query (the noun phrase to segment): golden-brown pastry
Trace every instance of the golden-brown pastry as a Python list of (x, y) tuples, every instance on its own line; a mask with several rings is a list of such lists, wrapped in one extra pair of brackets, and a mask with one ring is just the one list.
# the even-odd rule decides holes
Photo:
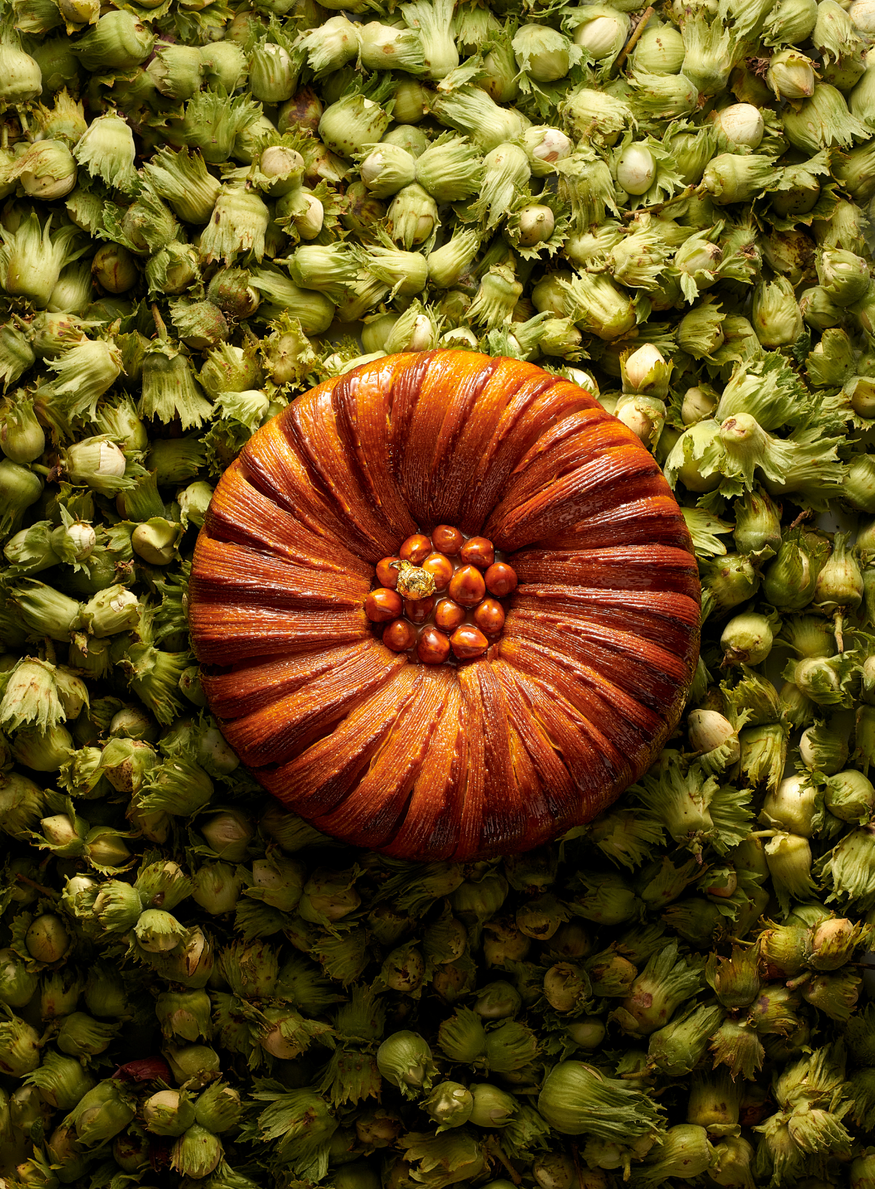
[(684, 519), (658, 466), (638, 438), (579, 386), (523, 362), (460, 350), (387, 356), (317, 386), (256, 433), (220, 480), (196, 548), (190, 588), (190, 623), (206, 695), (228, 741), (265, 788), (318, 828), (347, 842), (408, 858), (464, 860), (528, 849), (596, 816), (647, 768), (680, 718), (698, 656), (700, 593), (697, 569)]

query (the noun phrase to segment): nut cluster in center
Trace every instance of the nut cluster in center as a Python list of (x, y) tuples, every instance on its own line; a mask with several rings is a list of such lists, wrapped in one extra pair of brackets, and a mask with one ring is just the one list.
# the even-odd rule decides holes
[(493, 543), (482, 535), (466, 538), (458, 528), (441, 524), (429, 535), (414, 533), (403, 542), (396, 556), (382, 558), (375, 568), (379, 585), (368, 594), (364, 610), (371, 623), (383, 625), (382, 642), (398, 653), (413, 650), (421, 663), (436, 665), (452, 659), (460, 661), (479, 657), (499, 637), (505, 620), (505, 609), (500, 601), (517, 587), (517, 576), (513, 568), (497, 556)]

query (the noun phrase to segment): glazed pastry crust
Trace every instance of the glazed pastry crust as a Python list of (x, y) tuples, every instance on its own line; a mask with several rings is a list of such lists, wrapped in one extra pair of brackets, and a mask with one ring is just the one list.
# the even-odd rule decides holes
[[(313, 388), (253, 436), (219, 482), (194, 554), (188, 615), (207, 699), (228, 741), (266, 789), (320, 830), (351, 843), (406, 858), (467, 860), (529, 849), (597, 815), (648, 767), (678, 723), (695, 669), (699, 642), (700, 586), (686, 523), (657, 464), (636, 436), (578, 386), (527, 363), (458, 350), (385, 357)], [(475, 660), (433, 667), (385, 647), (363, 609), (378, 560), (395, 553), (401, 540), (439, 524), (457, 525), (466, 535), (485, 535), (518, 573), (501, 637)]]

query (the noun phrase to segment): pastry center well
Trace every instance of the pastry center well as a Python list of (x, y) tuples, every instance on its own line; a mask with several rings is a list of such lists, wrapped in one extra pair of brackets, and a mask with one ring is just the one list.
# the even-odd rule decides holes
[(394, 651), (411, 653), (411, 660), (433, 665), (479, 658), (499, 638), (506, 618), (503, 601), (517, 587), (517, 574), (487, 538), (479, 536), (467, 537), (453, 525), (436, 525), (430, 535), (415, 533), (402, 542), (397, 555), (383, 558), (376, 566), (376, 584), (365, 600), (365, 613), (377, 630), (382, 630), (382, 642)]

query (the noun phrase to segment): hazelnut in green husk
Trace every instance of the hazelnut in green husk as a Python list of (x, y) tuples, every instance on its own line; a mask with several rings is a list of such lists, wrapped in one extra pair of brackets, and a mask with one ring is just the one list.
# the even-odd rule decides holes
[(392, 1034), (379, 1046), (376, 1057), (381, 1075), (400, 1089), (404, 1097), (417, 1098), (420, 1092), (429, 1090), (437, 1070), (430, 1047), (421, 1035), (410, 1031), (402, 1030)]
[(750, 611), (736, 616), (728, 621), (721, 636), (720, 644), (724, 650), (726, 663), (735, 664), (743, 663), (750, 666), (760, 665), (768, 656), (774, 640), (774, 632), (779, 623), (777, 615), (769, 616)]
[(740, 753), (740, 769), (749, 784), (753, 787), (761, 786), (771, 790), (777, 785), (785, 769), (788, 745), (789, 727), (788, 722), (778, 722), (743, 728), (739, 733)]
[(134, 932), (139, 946), (149, 953), (161, 954), (174, 949), (184, 940), (187, 931), (172, 914), (160, 909), (146, 909), (139, 917), (134, 927)]
[(651, 1064), (669, 1077), (680, 1077), (689, 1074), (705, 1054), (709, 1038), (720, 1024), (725, 1014), (720, 1005), (700, 1005), (674, 1019), (662, 1028), (651, 1034), (648, 1046), (648, 1059)]
[(445, 1081), (436, 1084), (423, 1101), (423, 1107), (437, 1126), (438, 1131), (460, 1126), (470, 1118), (474, 1103), (471, 1091), (459, 1082)]
[(215, 1134), (220, 1134), (235, 1128), (240, 1121), (243, 1111), (243, 1104), (240, 1093), (236, 1088), (221, 1081), (214, 1081), (199, 1095), (195, 1102), (195, 1121)]
[[(847, 739), (843, 733), (830, 723), (819, 723), (806, 729), (802, 734), (799, 743), (800, 757), (807, 768), (831, 776), (838, 774), (847, 762), (849, 752)], [(835, 784), (832, 797), (836, 805), (840, 805), (845, 795), (841, 780)], [(871, 809), (875, 810), (875, 790), (870, 787), (869, 802)], [(862, 773), (849, 772), (850, 784)], [(830, 811), (836, 813), (825, 793), (825, 804)], [(839, 813), (843, 820), (854, 820)]]
[(684, 1180), (700, 1176), (708, 1170), (712, 1161), (713, 1149), (705, 1128), (695, 1124), (679, 1123), (669, 1128), (655, 1148), (648, 1154), (647, 1161), (639, 1170), (642, 1185), (658, 1186), (665, 1184), (666, 1180), (676, 1176)]
[(168, 1136), (180, 1136), (195, 1121), (195, 1109), (189, 1095), (182, 1091), (169, 1089), (157, 1091), (144, 1101), (141, 1108), (143, 1123), (147, 1130), (157, 1135)]
[(808, 966), (817, 971), (830, 971), (838, 969), (850, 960), (855, 948), (865, 943), (871, 931), (871, 927), (861, 925), (845, 918), (831, 917), (812, 927), (807, 937), (805, 959)]
[(511, 1095), (497, 1087), (488, 1083), (472, 1083), (469, 1088), (472, 1098), (472, 1108), (468, 1121), (473, 1125), (489, 1129), (499, 1128), (508, 1125), (519, 1108), (517, 1100)]
[(86, 1147), (95, 1147), (114, 1137), (130, 1123), (135, 1114), (132, 1096), (120, 1081), (108, 1079), (100, 1082), (85, 1094), (64, 1120), (64, 1124), (74, 1126), (79, 1143)]
[(711, 1137), (737, 1134), (742, 1098), (744, 1091), (743, 1083), (733, 1080), (726, 1069), (715, 1070), (699, 1069), (692, 1074), (687, 1109), (687, 1121), (705, 1127)]
[(763, 574), (762, 594), (765, 600), (780, 611), (800, 610), (807, 606), (813, 598), (818, 575), (826, 560), (827, 551), (822, 543), (804, 535), (800, 529), (792, 529), (784, 536), (775, 558), (767, 564)]
[(752, 947), (734, 946), (730, 958), (722, 958), (712, 952), (706, 963), (706, 975), (722, 1005), (729, 1009), (737, 1009), (746, 1007), (755, 999), (760, 987), (760, 979), (758, 971), (756, 950)]
[(197, 1123), (193, 1123), (176, 1141), (171, 1150), (170, 1166), (183, 1175), (198, 1179), (206, 1177), (216, 1169), (223, 1154), (223, 1145), (217, 1136)]
[(178, 991), (171, 990), (162, 992), (158, 997), (155, 1007), (157, 1017), (164, 1037), (169, 1040), (183, 1040), (194, 1042), (200, 1039), (207, 1039), (212, 1035), (211, 1004), (207, 994), (204, 990), (195, 989)]
[(814, 889), (812, 874), (812, 852), (808, 839), (792, 833), (779, 831), (766, 843), (766, 854), (770, 873), (779, 901), (785, 909), (789, 906), (790, 898), (803, 899), (809, 896)]
[(622, 1143), (641, 1138), (656, 1139), (662, 1131), (663, 1111), (649, 1096), (626, 1081), (606, 1077), (601, 1071), (579, 1061), (563, 1061), (553, 1066), (544, 1081), (537, 1103), (538, 1111), (560, 1133), (574, 1135), (585, 1135)]

